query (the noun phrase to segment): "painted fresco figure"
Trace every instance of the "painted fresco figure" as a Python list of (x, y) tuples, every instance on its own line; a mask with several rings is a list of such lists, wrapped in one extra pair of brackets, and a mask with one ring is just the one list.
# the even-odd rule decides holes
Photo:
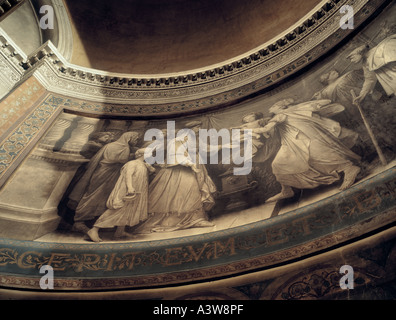
[(107, 209), (106, 204), (107, 200), (115, 185), (120, 174), (120, 170), (123, 165), (130, 160), (131, 150), (138, 142), (140, 135), (136, 132), (128, 132), (121, 135), (119, 139), (102, 147), (90, 161), (85, 172), (75, 186), (69, 196), (69, 202), (78, 203), (75, 211), (73, 231), (86, 233), (89, 229), (86, 224), (86, 222), (96, 219)]
[(381, 41), (378, 45), (371, 49), (368, 45), (361, 46), (352, 51), (348, 56), (351, 62), (363, 65), (362, 66), (365, 80), (360, 92), (355, 100), (357, 103), (361, 103), (368, 94), (372, 93), (373, 89), (378, 81), (388, 96), (395, 95), (396, 91), (396, 34), (388, 37)]
[(155, 170), (152, 166), (144, 161), (144, 147), (135, 152), (135, 159), (126, 163), (122, 168), (118, 180), (107, 201), (107, 210), (98, 218), (93, 227), (87, 233), (91, 240), (97, 242), (102, 241), (98, 233), (99, 229), (117, 227), (114, 238), (130, 237), (129, 233), (125, 232), (125, 226), (132, 227), (137, 225), (148, 218), (148, 187), (149, 173), (153, 173)]
[(350, 90), (357, 90), (363, 86), (364, 78), (362, 70), (356, 70), (350, 71), (345, 74), (340, 76), (336, 70), (331, 70), (331, 71), (321, 75), (320, 82), (324, 85), (323, 89), (315, 93), (312, 100), (330, 100), (334, 103), (338, 103), (345, 107), (344, 111), (334, 116), (333, 119), (341, 123), (343, 127), (346, 127), (355, 129), (360, 124), (356, 122), (361, 118), (359, 112), (355, 105), (353, 105), (353, 98)]
[[(252, 132), (252, 162), (263, 162), (267, 160), (271, 152), (268, 148), (274, 144), (265, 143), (264, 138), (261, 133), (259, 134)], [(242, 120), (243, 124), (237, 127), (234, 127), (230, 129), (253, 129), (265, 126), (271, 118), (265, 118), (261, 112), (253, 112), (243, 116)], [(243, 133), (241, 136), (241, 140), (245, 139)], [(241, 143), (241, 150), (243, 150), (243, 143)], [(241, 153), (245, 154), (244, 152), (240, 151)]]
[(327, 115), (344, 109), (341, 105), (331, 104), (331, 100), (322, 100), (306, 102), (292, 106), (293, 99), (285, 99), (273, 105), (269, 110), (274, 116), (264, 128), (253, 129), (257, 133), (267, 133), (274, 129), (278, 132), (281, 138), (281, 146), (272, 163), (272, 169), (277, 181), (281, 184), (281, 192), (266, 201), (269, 202), (292, 197), (294, 193), (292, 188), (303, 189), (311, 189), (323, 185), (329, 185), (341, 179), (339, 174), (344, 173), (343, 182), (340, 189), (345, 190), (353, 184), (361, 168), (354, 163), (360, 161), (360, 157), (350, 150), (356, 141), (357, 135), (350, 130), (341, 127), (338, 122), (321, 116), (321, 112)]
[[(328, 99), (345, 107), (345, 110), (330, 117), (340, 123), (343, 127), (351, 129), (356, 132), (359, 136), (353, 150), (361, 156), (363, 160), (369, 162), (375, 158), (377, 154), (357, 107), (353, 103), (353, 96), (351, 92), (359, 92), (361, 89), (365, 80), (363, 70), (358, 70), (350, 71), (340, 76), (336, 70), (332, 70), (324, 74), (320, 78), (320, 82), (326, 86), (323, 89), (319, 91), (313, 96), (312, 100), (324, 100)], [(383, 95), (374, 88), (372, 91), (370, 100), (365, 100), (366, 104), (375, 108), (377, 101)], [(375, 119), (371, 118), (370, 121), (374, 124)]]
[[(179, 230), (196, 227), (210, 227), (214, 225), (208, 219), (207, 212), (213, 207), (215, 203), (213, 195), (216, 191), (216, 187), (209, 175), (205, 166), (197, 161), (189, 161), (188, 156), (185, 161), (181, 163), (176, 161), (164, 164), (153, 179), (149, 186), (149, 199), (148, 204), (149, 218), (134, 231), (138, 233), (157, 232), (163, 232)], [(167, 159), (171, 158), (175, 159), (180, 146), (186, 142), (184, 137), (172, 139), (168, 144), (167, 149), (168, 155)], [(199, 120), (186, 124), (186, 128), (190, 128), (197, 134), (200, 124)]]
[(114, 134), (111, 132), (96, 132), (92, 134), (91, 134), (89, 138), (89, 141), (85, 144), (80, 152), (80, 154), (84, 156), (86, 158), (91, 158), (105, 145), (109, 143), (114, 141)]

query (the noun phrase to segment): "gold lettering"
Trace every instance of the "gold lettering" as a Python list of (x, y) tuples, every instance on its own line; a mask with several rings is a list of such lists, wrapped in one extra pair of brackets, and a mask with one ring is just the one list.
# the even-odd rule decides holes
[(392, 194), (396, 194), (396, 181), (392, 181), (384, 184), (386, 185), (386, 186)]
[(293, 221), (293, 225), (297, 226), (299, 223), (302, 228), (304, 236), (305, 235), (307, 235), (311, 233), (311, 230), (308, 222), (306, 217), (302, 217), (304, 218), (300, 218)]
[(361, 211), (374, 208), (378, 206), (381, 202), (381, 198), (372, 190), (370, 190), (370, 191), (362, 193), (354, 197), (355, 200), (358, 208)]
[(198, 255), (195, 250), (192, 246), (189, 246), (187, 247), (190, 252), (193, 259), (197, 262), (199, 261), (203, 253), (207, 247), (208, 245), (208, 243), (205, 243), (203, 247), (199, 250)]
[(117, 253), (112, 253), (109, 260), (106, 270), (109, 271), (113, 270), (112, 269), (116, 254)]
[(180, 257), (180, 253), (184, 252), (182, 247), (178, 247), (176, 248), (170, 248), (166, 249), (166, 257), (164, 263), (166, 266), (179, 265), (182, 263), (182, 259)]
[[(135, 262), (135, 259), (138, 254), (141, 254), (141, 252), (134, 252), (130, 253), (127, 253), (122, 256), (124, 258), (128, 258), (127, 260), (128, 270), (132, 270), (134, 266)], [(121, 266), (117, 266), (119, 267), (120, 270), (121, 268)]]
[(40, 257), (41, 255), (41, 253), (32, 251), (27, 251), (20, 255), (19, 258), (17, 262), (18, 267), (25, 269), (34, 268), (36, 268), (39, 261), (38, 260), (32, 257), (35, 256)]
[(91, 267), (96, 264), (100, 261), (100, 256), (97, 254), (83, 254), (82, 257), (83, 257), (79, 264), (77, 266), (75, 270), (77, 271), (75, 272), (82, 272), (84, 268), (87, 269), (99, 269), (96, 267)]
[(269, 246), (270, 245), (274, 245), (284, 243), (288, 241), (288, 236), (285, 235), (283, 231), (284, 231), (284, 228), (280, 227), (275, 227), (268, 230), (266, 230), (266, 233)]
[(61, 271), (65, 270), (65, 267), (61, 268), (60, 266), (62, 265), (63, 260), (60, 259), (70, 257), (70, 254), (52, 253), (49, 259), (47, 264), (51, 266), (54, 270), (58, 270)]
[(224, 253), (229, 247), (230, 255), (232, 255), (236, 254), (235, 249), (235, 238), (231, 237), (233, 238), (229, 238), (226, 244), (224, 245), (219, 241), (215, 241), (214, 244), (214, 259), (218, 258), (219, 257), (218, 252), (219, 254), (219, 250), (217, 249), (220, 249), (220, 252), (224, 254)]

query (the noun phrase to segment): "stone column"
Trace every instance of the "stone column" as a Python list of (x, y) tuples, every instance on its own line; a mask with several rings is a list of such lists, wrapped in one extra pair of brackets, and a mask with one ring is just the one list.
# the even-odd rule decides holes
[(63, 113), (62, 113), (55, 122), (50, 130), (42, 140), (41, 143), (43, 145), (54, 146), (61, 141), (65, 139), (65, 133), (67, 129), (71, 129), (72, 125), (76, 120), (76, 116), (71, 114)]
[(77, 152), (81, 150), (83, 146), (87, 143), (91, 134), (101, 129), (103, 125), (103, 121), (99, 119), (95, 118), (86, 118), (80, 117), (76, 119), (75, 126), (72, 131), (69, 139), (64, 143), (63, 150), (71, 152)]

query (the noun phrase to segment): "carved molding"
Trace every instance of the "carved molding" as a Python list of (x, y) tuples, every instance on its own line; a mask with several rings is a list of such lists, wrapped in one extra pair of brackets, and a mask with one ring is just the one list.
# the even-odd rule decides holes
[[(48, 53), (52, 60), (52, 64), (46, 63), (40, 65), (37, 77), (52, 91), (62, 94), (68, 94), (72, 91), (78, 92), (78, 96), (93, 101), (103, 101), (115, 103), (132, 103), (144, 105), (185, 101), (199, 99), (239, 88), (283, 68), (305, 54), (317, 44), (327, 39), (330, 34), (339, 29), (339, 19), (332, 19), (338, 12), (343, 3), (352, 1), (324, 1), (324, 5), (302, 24), (275, 42), (264, 46), (256, 52), (223, 65), (214, 66), (208, 70), (188, 72), (184, 74), (139, 76), (119, 74), (109, 74), (96, 70), (78, 67), (65, 62), (50, 45), (43, 49)], [(34, 65), (40, 58), (40, 51), (32, 57), (30, 64)], [(355, 5), (358, 11), (367, 1), (359, 1)]]
[[(341, 30), (339, 23), (341, 17), (340, 8), (347, 3), (354, 8), (354, 18), (356, 27), (364, 23), (387, 0), (332, 0), (323, 2), (300, 24), (295, 26), (276, 41), (266, 44), (243, 57), (238, 57), (231, 61), (201, 70), (169, 75), (139, 75), (111, 74), (98, 70), (80, 67), (69, 63), (49, 40), (28, 58), (17, 59), (18, 67), (22, 66), (25, 70), (24, 77), (35, 76), (49, 91), (70, 97), (96, 102), (104, 102), (116, 105), (108, 115), (120, 113), (117, 109), (125, 108), (121, 105), (128, 105), (139, 112), (132, 111), (128, 116), (150, 116), (183, 114), (206, 110), (229, 104), (272, 87), (304, 68), (333, 48), (350, 34), (353, 30)], [(143, 113), (139, 107), (144, 108)], [(0, 34), (5, 33), (0, 29)], [(0, 53), (4, 51), (2, 46)]]
[[(1, 27), (0, 29), (0, 79), (3, 87), (5, 87), (9, 91), (24, 77), (25, 71), (21, 63), (28, 58), (27, 57), (12, 40)], [(3, 92), (5, 93), (0, 93), (0, 100), (4, 95), (8, 92)]]
[(67, 62), (71, 59), (73, 51), (73, 36), (71, 24), (67, 10), (64, 5), (63, 0), (30, 0), (30, 3), (36, 15), (38, 21), (41, 19), (42, 15), (40, 12), (41, 7), (45, 5), (51, 6), (54, 10), (54, 16), (55, 16), (53, 29), (41, 29), (42, 43), (46, 42), (48, 40), (52, 41), (58, 51)]
[(57, 48), (59, 52), (61, 52), (62, 56), (68, 61), (71, 59), (73, 50), (73, 37), (72, 30), (70, 22), (67, 11), (63, 4), (63, 0), (50, 0), (53, 4), (54, 9), (57, 20), (57, 24), (59, 29), (58, 32), (58, 41)]

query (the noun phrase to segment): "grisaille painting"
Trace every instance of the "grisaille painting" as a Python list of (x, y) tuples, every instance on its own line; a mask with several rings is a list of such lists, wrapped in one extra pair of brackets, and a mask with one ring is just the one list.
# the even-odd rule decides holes
[[(116, 4), (97, 0), (98, 8), (63, 0), (37, 1), (37, 9), (25, 0), (6, 31), (2, 26), (9, 23), (0, 16), (0, 81), (0, 157), (0, 297), (102, 298), (173, 299), (277, 299), (281, 300), (395, 297), (396, 121), (396, 4), (386, 0), (309, 1), (314, 7), (300, 22), (294, 21), (284, 34), (264, 40), (258, 32), (259, 44), (244, 56), (239, 54), (207, 66), (180, 70), (170, 73), (126, 74), (142, 60), (136, 60), (119, 73), (106, 68), (114, 63), (122, 68), (125, 63), (112, 47), (104, 46), (112, 31), (128, 24), (126, 18), (118, 24), (103, 24), (103, 34), (84, 20), (90, 7), (105, 22), (118, 12), (125, 18), (127, 5), (140, 19), (142, 5), (152, 22), (164, 13), (153, 5), (159, 1), (125, 1)], [(31, 11), (30, 24), (36, 25), (35, 12), (43, 2), (54, 3), (58, 26), (70, 21), (65, 3), (76, 15), (76, 30), (87, 27), (101, 37), (86, 41), (70, 31), (70, 37), (81, 41), (72, 50), (102, 47), (104, 56), (97, 57), (103, 68), (73, 60), (69, 39), (48, 30), (42, 35), (51, 39), (43, 44), (37, 36), (38, 50), (26, 56), (13, 39), (20, 39), (14, 25), (20, 24), (20, 17)], [(220, 24), (232, 13), (232, 26), (247, 22), (245, 8), (266, 25), (261, 10), (272, 1), (220, 1), (222, 5), (198, 1), (196, 5), (213, 14), (206, 21), (218, 16), (217, 7), (227, 9)], [(344, 4), (354, 11), (354, 29), (345, 29), (339, 24)], [(53, 288), (42, 288), (42, 267), (54, 271)], [(195, 11), (183, 1), (160, 3), (162, 8)], [(174, 43), (176, 56), (155, 51), (158, 56), (185, 57), (187, 65), (196, 61)], [(340, 285), (346, 274), (354, 278), (354, 291), (349, 277), (347, 290)], [(210, 46), (196, 54), (210, 61)], [(296, 3), (281, 1), (279, 5), (283, 9), (295, 8)], [(112, 40), (121, 44), (128, 39), (120, 34)], [(208, 41), (201, 29), (198, 39)], [(129, 59), (127, 50), (123, 50), (123, 59)], [(219, 36), (216, 28), (211, 40)], [(138, 26), (146, 26), (143, 17)], [(157, 68), (148, 62), (144, 67)]]
[[(62, 113), (1, 192), (0, 199), (6, 203), (15, 200), (32, 208), (55, 208), (60, 218), (56, 231), (40, 237), (40, 241), (80, 242), (127, 241), (134, 242), (188, 236), (228, 229), (272, 218), (348, 189), (390, 166), (394, 163), (396, 140), (395, 132), (396, 54), (396, 6), (332, 55), (314, 64), (310, 70), (272, 91), (229, 108), (182, 118), (155, 120), (92, 118), (70, 113)], [(23, 185), (29, 185), (32, 191), (31, 195), (22, 193)]]

